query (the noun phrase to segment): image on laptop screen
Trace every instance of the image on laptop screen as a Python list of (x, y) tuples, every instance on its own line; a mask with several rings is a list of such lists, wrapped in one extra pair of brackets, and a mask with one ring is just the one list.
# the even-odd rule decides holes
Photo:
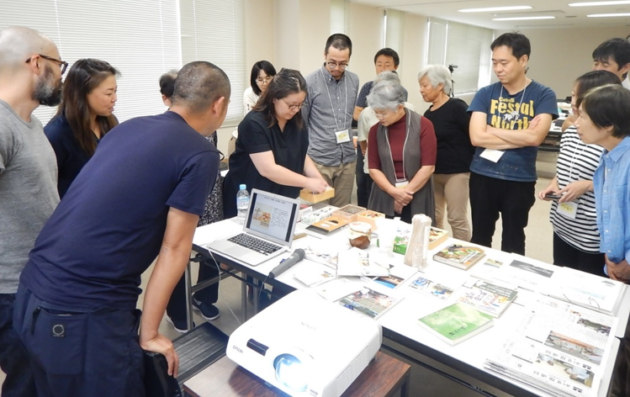
[(281, 197), (268, 196), (257, 192), (253, 192), (247, 222), (246, 229), (260, 233), (275, 239), (287, 242), (290, 240), (292, 229), (298, 206), (287, 199), (285, 200)]

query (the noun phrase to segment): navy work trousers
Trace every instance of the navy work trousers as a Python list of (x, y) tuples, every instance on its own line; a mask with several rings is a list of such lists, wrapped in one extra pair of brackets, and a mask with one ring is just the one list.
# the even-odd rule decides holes
[(105, 307), (101, 308), (75, 308), (61, 307), (40, 300), (23, 285), (20, 284), (16, 298), (14, 318), (14, 327), (30, 355), (38, 394), (39, 397), (95, 396), (144, 396), (144, 377), (143, 354), (138, 342), (139, 310), (123, 310)]

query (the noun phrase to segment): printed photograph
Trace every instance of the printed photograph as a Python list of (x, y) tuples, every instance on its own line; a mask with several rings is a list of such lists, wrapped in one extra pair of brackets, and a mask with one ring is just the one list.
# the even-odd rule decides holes
[(373, 318), (377, 316), (391, 306), (394, 302), (391, 297), (368, 288), (364, 288), (341, 299), (339, 303), (343, 306), (352, 310), (361, 312)]
[(559, 380), (562, 381), (570, 381), (577, 382), (589, 388), (593, 385), (594, 373), (587, 369), (567, 362), (556, 357), (540, 353), (537, 357), (535, 365), (551, 376), (549, 380), (555, 383)]
[(552, 277), (553, 271), (535, 266), (529, 263), (524, 262), (517, 260), (513, 260), (509, 266), (532, 273), (548, 278)]
[(569, 355), (600, 365), (601, 363), (604, 350), (558, 333), (554, 331), (551, 331), (546, 340), (544, 345), (551, 347)]
[(609, 335), (611, 330), (611, 327), (583, 318), (580, 318), (577, 323), (578, 324), (602, 334)]
[(382, 276), (375, 279), (374, 281), (386, 287), (391, 289), (395, 288), (399, 285), (404, 281), (403, 278), (397, 277), (393, 275), (388, 275), (390, 276)]

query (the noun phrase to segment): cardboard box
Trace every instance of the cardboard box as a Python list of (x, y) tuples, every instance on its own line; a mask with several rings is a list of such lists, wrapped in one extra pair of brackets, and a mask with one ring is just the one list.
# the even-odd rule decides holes
[(332, 214), (334, 215), (347, 220), (349, 222), (354, 222), (358, 220), (357, 217), (358, 214), (363, 212), (367, 209), (357, 206), (350, 204), (339, 209)]
[(316, 194), (305, 189), (300, 191), (300, 197), (301, 199), (311, 203), (317, 203), (334, 197), (334, 188), (330, 187), (326, 187), (328, 188), (323, 192), (318, 194)]
[(376, 220), (380, 218), (385, 218), (385, 214), (379, 212), (368, 210), (366, 210), (356, 215), (356, 221), (361, 222), (365, 222), (371, 224), (372, 228), (373, 231), (377, 230), (377, 227)]

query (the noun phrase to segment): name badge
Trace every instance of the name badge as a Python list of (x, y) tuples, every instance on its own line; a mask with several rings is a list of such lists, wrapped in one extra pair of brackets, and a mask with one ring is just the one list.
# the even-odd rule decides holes
[(557, 213), (571, 219), (576, 219), (578, 206), (578, 203), (572, 202), (564, 202), (562, 203), (558, 203), (557, 208)]
[(336, 138), (337, 143), (339, 144), (347, 142), (351, 141), (350, 140), (350, 134), (348, 129), (344, 130), (338, 131), (335, 132)]
[(490, 149), (485, 149), (479, 156), (495, 163), (497, 163), (503, 155), (505, 151)]
[(399, 189), (403, 189), (407, 187), (408, 186), (408, 182), (405, 178), (405, 180), (397, 180), (395, 184), (395, 187)]

